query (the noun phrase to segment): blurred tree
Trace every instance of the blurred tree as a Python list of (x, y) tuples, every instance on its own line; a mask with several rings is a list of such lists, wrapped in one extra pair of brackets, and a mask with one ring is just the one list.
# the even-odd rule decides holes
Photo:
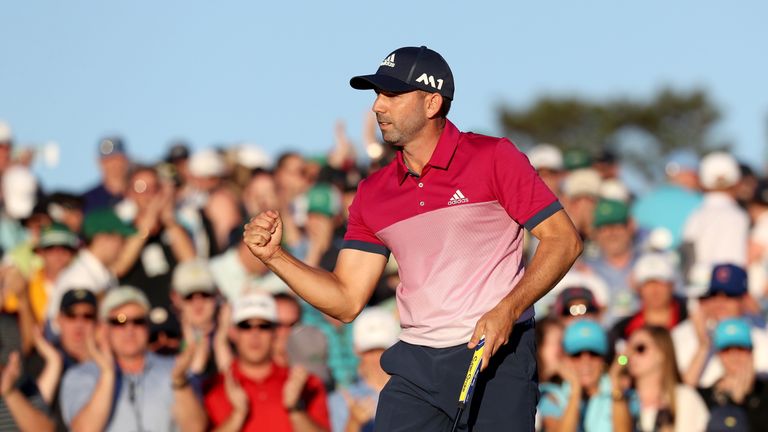
[(726, 143), (714, 141), (711, 131), (720, 118), (720, 112), (704, 90), (685, 92), (663, 89), (649, 101), (620, 98), (602, 101), (589, 100), (577, 97), (542, 97), (527, 108), (500, 107), (498, 113), (503, 132), (524, 149), (540, 142), (546, 142), (563, 148), (583, 148), (595, 154), (608, 148), (618, 154), (624, 162), (630, 163), (650, 177), (656, 177), (650, 167), (659, 165), (657, 161), (675, 149), (688, 148), (699, 154), (716, 149), (729, 147)]

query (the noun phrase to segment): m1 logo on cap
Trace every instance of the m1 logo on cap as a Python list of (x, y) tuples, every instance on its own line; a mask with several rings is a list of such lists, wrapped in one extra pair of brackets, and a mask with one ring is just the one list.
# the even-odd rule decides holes
[(416, 79), (416, 82), (421, 83), (428, 85), (438, 90), (441, 90), (444, 80), (440, 79), (435, 80), (434, 76), (424, 73)]

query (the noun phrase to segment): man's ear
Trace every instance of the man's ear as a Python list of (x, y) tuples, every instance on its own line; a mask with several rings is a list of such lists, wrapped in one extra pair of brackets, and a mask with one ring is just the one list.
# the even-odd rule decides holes
[(429, 93), (425, 100), (425, 109), (427, 117), (431, 119), (437, 117), (441, 110), (444, 100), (442, 96), (438, 93)]

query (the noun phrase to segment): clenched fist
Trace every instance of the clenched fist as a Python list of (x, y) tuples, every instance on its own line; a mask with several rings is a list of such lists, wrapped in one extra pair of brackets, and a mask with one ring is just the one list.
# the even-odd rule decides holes
[(280, 249), (283, 227), (278, 211), (268, 210), (251, 219), (245, 226), (243, 236), (243, 240), (250, 250), (253, 255), (265, 262), (272, 258)]

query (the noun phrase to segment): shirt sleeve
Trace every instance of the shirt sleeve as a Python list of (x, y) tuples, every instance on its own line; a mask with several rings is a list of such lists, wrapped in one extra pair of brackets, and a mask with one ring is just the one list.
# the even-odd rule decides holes
[(86, 364), (71, 369), (65, 373), (62, 383), (61, 390), (59, 396), (59, 401), (64, 422), (67, 426), (71, 426), (71, 423), (75, 416), (83, 409), (90, 399), (98, 380), (98, 371), (91, 372), (85, 368), (93, 365)]
[(542, 221), (561, 209), (561, 205), (554, 194), (549, 189), (529, 162), (526, 156), (516, 148), (512, 142), (506, 139), (500, 139), (495, 148), (493, 164), (493, 185), (495, 195), (510, 217), (530, 231)]
[(352, 203), (349, 208), (349, 213), (348, 224), (342, 248), (356, 249), (362, 251), (381, 254), (388, 257), (391, 251), (384, 244), (365, 223), (362, 214), (364, 193), (363, 188), (365, 181), (363, 181), (358, 185), (358, 190)]

